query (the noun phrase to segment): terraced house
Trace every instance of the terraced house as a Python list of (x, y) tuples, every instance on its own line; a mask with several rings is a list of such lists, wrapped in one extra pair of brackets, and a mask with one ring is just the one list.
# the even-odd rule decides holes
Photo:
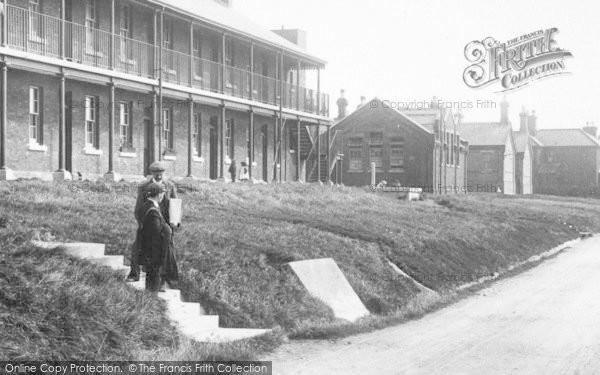
[(32, 177), (61, 180), (76, 175), (114, 179), (142, 177), (151, 161), (162, 160), (169, 162), (171, 176), (226, 179), (228, 163), (247, 161), (251, 167), (251, 177), (258, 180), (307, 180), (319, 169), (319, 137), (330, 125), (328, 96), (320, 90), (320, 74), (326, 62), (306, 52), (306, 34), (300, 30), (265, 30), (239, 14), (224, 0), (3, 0), (0, 57), (1, 86), (0, 179)]

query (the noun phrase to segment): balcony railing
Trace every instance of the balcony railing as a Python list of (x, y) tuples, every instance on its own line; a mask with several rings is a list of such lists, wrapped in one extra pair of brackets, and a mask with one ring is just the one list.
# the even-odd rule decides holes
[[(9, 47), (33, 54), (55, 58), (63, 57), (70, 61), (90, 66), (117, 71), (146, 78), (158, 78), (158, 64), (160, 49), (151, 44), (101, 30), (94, 26), (87, 26), (64, 20), (65, 46), (61, 52), (61, 19), (30, 11), (25, 8), (9, 5), (6, 9), (5, 16), (8, 24), (7, 43)], [(304, 112), (329, 116), (329, 95), (322, 93), (318, 95), (316, 91), (283, 82), (281, 94), (278, 80), (242, 69), (191, 56), (185, 53), (162, 48), (162, 77), (165, 82), (177, 84), (278, 106), (280, 98), (283, 107)]]

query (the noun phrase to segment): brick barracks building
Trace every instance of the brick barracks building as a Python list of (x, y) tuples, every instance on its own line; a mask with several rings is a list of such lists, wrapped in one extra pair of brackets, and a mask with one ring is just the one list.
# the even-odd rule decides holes
[[(81, 175), (85, 178), (137, 179), (146, 174), (148, 165), (157, 159), (168, 162), (170, 176), (226, 180), (229, 163), (247, 161), (251, 167), (251, 178), (258, 180), (306, 180), (320, 162), (321, 153), (313, 151), (315, 147), (324, 148), (318, 136), (330, 126), (328, 96), (320, 91), (320, 73), (326, 62), (307, 53), (305, 32), (298, 30), (264, 30), (234, 11), (228, 1), (203, 0), (2, 0), (2, 29), (0, 45), (0, 179), (31, 178), (62, 180)], [(319, 174), (329, 177), (330, 173), (318, 170)]]
[(425, 192), (436, 193), (464, 193), (468, 189), (466, 177), (467, 159), (469, 144), (461, 135), (460, 127), (451, 110), (437, 107), (435, 98), (430, 108), (402, 111), (395, 108), (387, 102), (375, 98), (368, 103), (364, 103), (353, 113), (341, 119), (331, 128), (333, 143), (337, 154), (343, 154), (343, 159), (335, 168), (336, 176), (342, 175), (344, 184), (351, 186), (368, 186), (371, 182), (371, 163), (375, 163), (376, 183), (386, 181), (389, 186), (398, 186), (420, 188)]

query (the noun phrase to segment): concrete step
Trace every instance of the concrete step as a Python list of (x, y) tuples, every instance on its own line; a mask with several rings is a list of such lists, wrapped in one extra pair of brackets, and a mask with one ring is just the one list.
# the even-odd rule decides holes
[(124, 256), (105, 256), (101, 258), (92, 258), (88, 260), (91, 262), (100, 265), (106, 266), (115, 269), (123, 269), (124, 265)]
[(271, 332), (271, 330), (265, 329), (248, 329), (226, 328), (220, 328), (212, 330), (195, 332), (189, 335), (193, 340), (200, 342), (220, 343), (231, 342), (255, 337), (263, 335)]
[(82, 259), (93, 258), (100, 258), (104, 257), (105, 251), (105, 244), (89, 243), (70, 243), (50, 242), (46, 242), (42, 241), (32, 240), (31, 243), (35, 246), (39, 248), (51, 250), (52, 249), (60, 248), (64, 249), (65, 254), (78, 258)]
[(219, 329), (219, 317), (212, 315), (207, 315), (203, 316), (199, 316), (181, 321), (173, 320), (176, 324), (181, 333), (186, 336), (193, 338), (196, 336), (200, 335), (201, 332), (207, 332), (214, 331)]

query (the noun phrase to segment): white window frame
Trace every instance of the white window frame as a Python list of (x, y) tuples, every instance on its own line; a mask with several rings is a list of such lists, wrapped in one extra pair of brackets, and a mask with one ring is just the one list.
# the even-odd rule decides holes
[(226, 159), (232, 160), (233, 156), (233, 151), (232, 153), (233, 147), (233, 141), (232, 137), (233, 133), (233, 119), (227, 119), (225, 123), (226, 128), (225, 129), (225, 143)]
[(129, 102), (119, 102), (119, 113), (120, 147), (128, 148), (132, 146), (131, 131), (131, 108)]
[(98, 9), (96, 0), (85, 0), (85, 22), (86, 52), (89, 54), (97, 54), (96, 36), (96, 32), (98, 24), (98, 18), (97, 13)]
[(201, 124), (202, 126), (201, 113), (199, 112), (195, 112), (194, 115), (193, 141), (193, 147), (194, 145), (193, 151), (195, 156), (199, 157), (203, 156), (201, 154), (202, 149), (201, 146)]
[(41, 104), (40, 91), (41, 91), (39, 87), (31, 86), (29, 88), (29, 143), (35, 145), (41, 145), (40, 139), (41, 125), (41, 113), (40, 102)]
[[(405, 167), (405, 143), (404, 139), (400, 140), (392, 140), (390, 144), (390, 171), (403, 172)], [(393, 152), (399, 150), (401, 157), (394, 157)]]
[(164, 151), (172, 151), (174, 147), (173, 142), (173, 136), (172, 132), (173, 132), (172, 126), (171, 115), (171, 109), (165, 108), (167, 109), (163, 109), (163, 133)]
[(98, 128), (97, 108), (96, 106), (97, 102), (97, 98), (93, 96), (86, 96), (85, 99), (85, 148), (92, 150), (99, 150), (99, 145), (94, 144), (96, 143)]

